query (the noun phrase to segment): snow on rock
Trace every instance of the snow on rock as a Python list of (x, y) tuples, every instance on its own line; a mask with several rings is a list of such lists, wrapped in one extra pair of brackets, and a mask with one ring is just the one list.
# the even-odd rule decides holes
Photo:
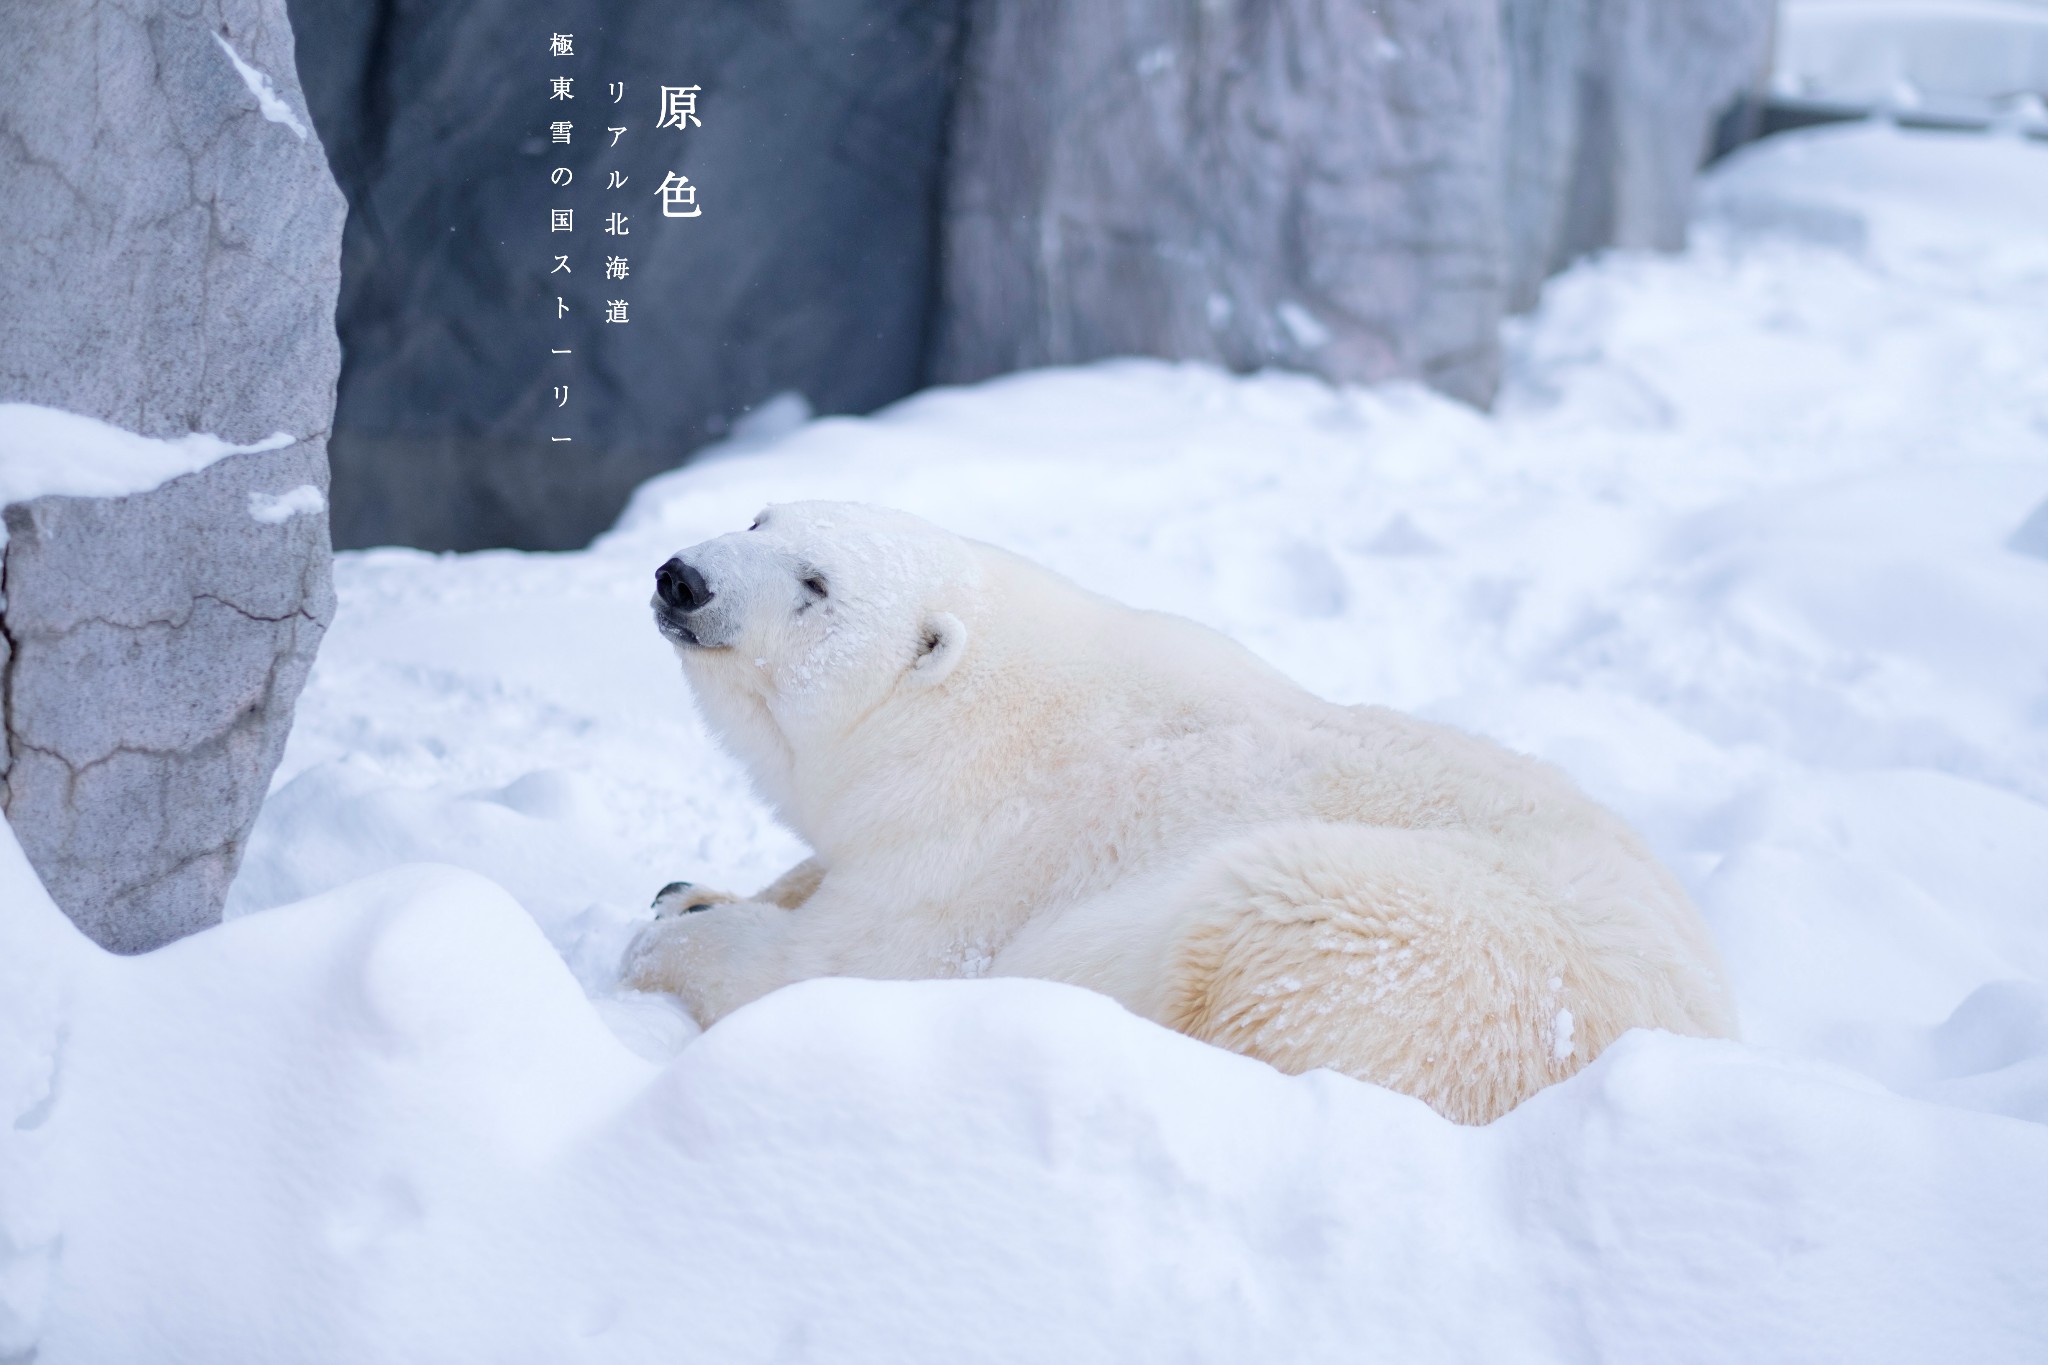
[(248, 505), (250, 516), (260, 523), (274, 525), (287, 521), (296, 516), (321, 513), (327, 509), (327, 501), (321, 490), (313, 484), (300, 484), (283, 493), (271, 494), (252, 489), (249, 495)]
[[(137, 960), (107, 957), (75, 937), (0, 850), (0, 1075), (16, 1121), (0, 1130), (0, 1351), (37, 1342), (45, 1365), (120, 1359), (405, 1360), (2026, 1360), (2048, 1355), (2048, 672), (2048, 566), (2006, 543), (2048, 492), (2048, 268), (2026, 215), (2048, 148), (1854, 128), (1764, 143), (1718, 173), (1692, 250), (1674, 259), (1614, 255), (1569, 273), (1507, 338), (1509, 384), (1492, 419), (1424, 392), (1128, 361), (930, 392), (869, 419), (823, 418), (651, 482), (613, 533), (580, 555), (353, 553), (337, 566), (342, 602), (222, 926)], [(652, 571), (670, 552), (799, 495), (890, 502), (1037, 557), (1108, 593), (1212, 622), (1325, 696), (1415, 708), (1550, 758), (1635, 822), (1694, 889), (1720, 938), (1745, 1015), (1745, 1044), (1635, 1034), (1488, 1129), (1456, 1129), (1414, 1101), (1326, 1073), (1293, 1078), (1158, 1029), (1085, 992), (1035, 981), (807, 982), (697, 1032), (659, 1000), (611, 994), (617, 953), (668, 879), (747, 890), (803, 856), (704, 734), (646, 611)]]
[(265, 119), (289, 128), (301, 142), (308, 137), (309, 130), (274, 89), (268, 76), (245, 61), (224, 37), (215, 33), (214, 38), (258, 103), (259, 109)]
[[(228, 455), (275, 450), (292, 445), (296, 438), (283, 431), (251, 444), (237, 445), (207, 433), (194, 433), (173, 439), (152, 439), (90, 417), (31, 403), (0, 403), (0, 507), (44, 496), (120, 497), (151, 491), (174, 478), (200, 470)], [(5, 527), (0, 525), (0, 546), (5, 544)]]

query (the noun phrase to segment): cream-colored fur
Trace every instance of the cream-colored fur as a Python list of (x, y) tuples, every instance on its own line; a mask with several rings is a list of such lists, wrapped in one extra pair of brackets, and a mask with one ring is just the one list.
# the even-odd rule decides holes
[(1727, 1037), (1734, 1019), (1711, 942), (1682, 889), (1628, 828), (1553, 769), (1468, 735), (1375, 707), (1339, 707), (1311, 696), (1223, 636), (1179, 618), (1127, 609), (995, 548), (963, 540), (903, 514), (840, 503), (772, 507), (755, 528), (682, 552), (712, 597), (693, 611), (655, 604), (706, 719), (816, 856), (749, 901), (692, 893), (708, 909), (660, 917), (628, 954), (628, 983), (677, 995), (703, 1024), (786, 983), (829, 974), (890, 978), (1021, 975), (1071, 982), (1107, 993), (1140, 1015), (1294, 1072), (1325, 1066), (1415, 1095), (1459, 1122), (1486, 1122), (1581, 1066), (1631, 1026)]

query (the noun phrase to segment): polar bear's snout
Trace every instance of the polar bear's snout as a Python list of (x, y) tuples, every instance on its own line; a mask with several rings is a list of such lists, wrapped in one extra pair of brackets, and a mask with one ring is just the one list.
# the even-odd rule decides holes
[(709, 603), (715, 595), (698, 569), (677, 555), (665, 563), (656, 572), (657, 594), (663, 604), (680, 613), (693, 613)]
[(731, 624), (727, 611), (710, 609), (718, 594), (699, 568), (678, 554), (662, 564), (655, 574), (655, 595), (652, 603), (658, 631), (670, 641), (699, 647), (716, 648), (730, 643)]

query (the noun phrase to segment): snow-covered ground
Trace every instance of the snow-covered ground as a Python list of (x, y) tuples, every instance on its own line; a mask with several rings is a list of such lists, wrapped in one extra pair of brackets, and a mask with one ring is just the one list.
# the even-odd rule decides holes
[(1772, 83), (1779, 94), (1932, 113), (2002, 117), (2043, 134), (2048, 127), (2048, 0), (1781, 0)]
[[(341, 603), (223, 926), (139, 960), (110, 960), (78, 940), (0, 839), (0, 1274), (0, 1357), (40, 1340), (39, 1361), (522, 1361), (2037, 1360), (2048, 1358), (2048, 516), (2048, 325), (2048, 146), (1852, 127), (1780, 139), (1735, 157), (1708, 185), (1694, 247), (1680, 258), (1614, 256), (1573, 270), (1511, 335), (1508, 389), (1491, 418), (1415, 389), (1337, 390), (1303, 379), (1127, 361), (924, 394), (875, 417), (764, 431), (643, 489), (617, 530), (580, 555), (352, 553), (337, 566)], [(1293, 1078), (1155, 1028), (1082, 991), (1035, 982), (808, 983), (767, 998), (701, 1035), (660, 1001), (615, 997), (610, 972), (654, 889), (674, 877), (748, 890), (802, 855), (704, 735), (645, 609), (654, 567), (672, 551), (798, 496), (891, 503), (1035, 556), (1112, 595), (1214, 623), (1326, 697), (1400, 705), (1547, 756), (1637, 823), (1693, 887), (1725, 951), (1745, 1015), (1741, 1045), (1639, 1034), (1488, 1129), (1456, 1129), (1414, 1101), (1327, 1073)]]

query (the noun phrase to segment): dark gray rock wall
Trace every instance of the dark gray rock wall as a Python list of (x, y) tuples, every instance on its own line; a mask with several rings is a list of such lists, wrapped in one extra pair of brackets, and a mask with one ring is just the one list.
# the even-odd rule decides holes
[(12, 54), (0, 94), (0, 312), (0, 399), (66, 409), (160, 439), (203, 430), (246, 445), (283, 430), (298, 439), (282, 450), (240, 455), (132, 498), (38, 498), (8, 507), (0, 586), (0, 701), (5, 703), (5, 816), (59, 906), (106, 947), (138, 952), (217, 920), (240, 851), (284, 742), (297, 694), (332, 606), (326, 518), (319, 510), (271, 521), (252, 516), (251, 496), (327, 487), (325, 448), (339, 354), (332, 325), (343, 202), (307, 129), (282, 0), (169, 0), (124, 6), (103, 0), (11, 0), (0, 7)]
[(1517, 312), (1534, 305), (1543, 280), (1585, 253), (1611, 246), (1672, 251), (1683, 244), (1693, 181), (1718, 116), (1765, 76), (1776, 0), (1501, 0), (1509, 70), (1506, 219), (1509, 233), (1509, 306)]
[[(731, 421), (778, 392), (798, 390), (821, 412), (864, 412), (909, 392), (922, 382), (958, 0), (690, 0), (669, 4), (512, 0), (291, 0), (315, 122), (351, 201), (339, 322), (346, 352), (333, 450), (337, 544), (404, 543), (435, 548), (579, 546), (610, 523), (633, 487), (726, 431)], [(659, 86), (698, 85), (699, 128), (655, 130)], [(701, 218), (664, 221), (654, 189), (671, 169), (698, 186)], [(599, 276), (604, 256), (627, 256), (629, 280), (610, 285)], [(629, 214), (627, 237), (602, 235), (602, 216), (616, 208)], [(550, 232), (549, 209), (574, 206), (572, 233)], [(559, 118), (576, 125), (567, 148), (551, 143), (547, 126)], [(628, 324), (603, 322), (606, 300), (628, 299)], [(575, 79), (572, 101), (547, 98), (554, 75)], [(548, 54), (554, 32), (573, 34), (573, 56)], [(577, 177), (565, 188), (549, 182), (558, 165)], [(614, 148), (603, 128), (628, 126)], [(564, 252), (572, 273), (549, 274)]]
[(1499, 207), (1504, 86), (1497, 0), (1393, 0), (1373, 8), (1343, 0), (1239, 0), (1190, 5), (1179, 0), (976, 0), (972, 10), (954, 133), (945, 234), (945, 304), (933, 370), (943, 380), (971, 380), (1028, 366), (1134, 353), (1207, 360), (1242, 369), (1274, 364), (1358, 382), (1415, 374), (1457, 395), (1483, 402), (1495, 386), (1504, 251)]
[(1681, 244), (1693, 180), (1718, 113), (1762, 75), (1772, 0), (1402, 0), (1370, 6), (1336, 0), (1047, 0), (1033, 5), (973, 0), (953, 142), (936, 374), (966, 381), (1026, 366), (1132, 353), (1209, 360), (1244, 369), (1273, 364), (1357, 382), (1412, 375), (1470, 401), (1487, 401), (1497, 380), (1499, 319), (1534, 302), (1541, 280), (1576, 256), (1604, 246), (1670, 248)]
[[(315, 122), (351, 202), (340, 321), (346, 352), (334, 449), (339, 544), (576, 546), (607, 525), (634, 483), (678, 463), (772, 394), (795, 389), (822, 412), (865, 412), (927, 383), (1126, 352), (1297, 368), (1351, 381), (1413, 375), (1477, 402), (1493, 391), (1500, 316), (1533, 303), (1542, 279), (1578, 254), (1607, 245), (1674, 246), (1712, 117), (1761, 71), (1771, 0), (993, 0), (554, 0), (291, 0)], [(596, 234), (616, 169), (633, 219), (631, 287), (609, 290), (592, 274), (614, 241)], [(681, 134), (650, 130), (660, 84), (699, 84), (702, 126)], [(698, 185), (703, 217), (661, 223), (647, 188), (672, 169)], [(581, 215), (570, 238), (548, 232), (547, 210), (566, 204)], [(616, 147), (591, 142), (583, 123), (632, 128)], [(555, 74), (579, 81), (576, 103), (545, 98)], [(580, 121), (568, 149), (546, 140), (549, 121)], [(601, 321), (611, 296), (630, 299), (629, 325)], [(575, 34), (573, 57), (548, 55), (552, 32)], [(551, 259), (572, 240), (572, 276), (550, 275)], [(605, 86), (627, 84), (616, 119)]]

